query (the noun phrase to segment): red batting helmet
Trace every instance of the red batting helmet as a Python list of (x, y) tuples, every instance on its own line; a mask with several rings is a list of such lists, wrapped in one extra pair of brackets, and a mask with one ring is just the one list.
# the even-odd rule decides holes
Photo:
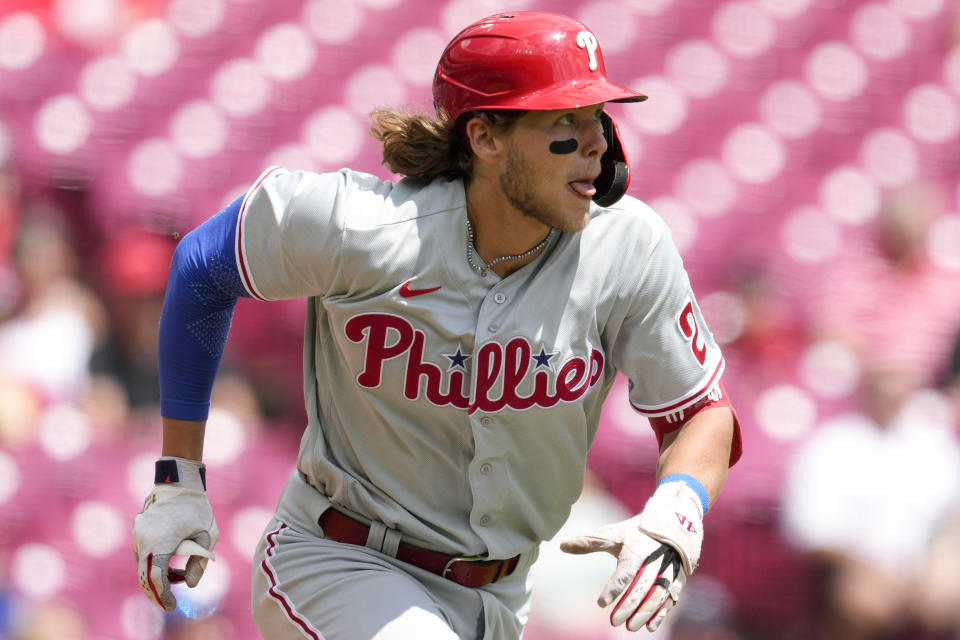
[[(469, 26), (454, 37), (442, 54), (433, 83), (434, 106), (455, 120), (465, 113), (478, 110), (538, 110), (571, 109), (607, 102), (633, 102), (645, 100), (647, 96), (611, 82), (606, 76), (602, 54), (596, 38), (582, 23), (564, 15), (542, 12), (515, 12), (491, 16)], [(595, 183), (597, 192), (593, 199), (602, 206), (609, 206), (621, 198), (629, 183), (629, 165), (616, 125), (610, 117), (605, 115), (603, 125), (609, 148), (601, 160), (602, 173)]]

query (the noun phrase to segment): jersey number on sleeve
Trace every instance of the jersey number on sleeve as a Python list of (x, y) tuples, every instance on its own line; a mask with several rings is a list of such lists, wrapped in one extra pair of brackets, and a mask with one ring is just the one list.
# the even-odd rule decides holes
[(688, 301), (681, 312), (679, 319), (679, 326), (682, 334), (690, 343), (691, 349), (700, 366), (704, 366), (706, 359), (706, 348), (700, 335), (700, 329), (695, 315), (692, 301)]

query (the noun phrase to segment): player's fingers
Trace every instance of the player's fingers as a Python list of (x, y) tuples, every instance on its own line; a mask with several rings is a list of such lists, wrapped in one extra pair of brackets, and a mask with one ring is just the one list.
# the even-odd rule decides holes
[(136, 552), (133, 552), (137, 559), (137, 578), (140, 584), (140, 589), (147, 598), (149, 600), (159, 607), (160, 606), (160, 600), (150, 587), (150, 563), (154, 560), (150, 554), (146, 553), (142, 555)]
[(189, 558), (185, 568), (184, 577), (188, 587), (195, 587), (199, 582), (207, 566), (208, 558), (195, 555)]
[(166, 611), (173, 611), (177, 601), (170, 590), (168, 576), (170, 555), (157, 555), (152, 553), (147, 555), (139, 562), (139, 578), (141, 589), (150, 600)]
[(138, 578), (140, 587), (146, 597), (158, 606), (162, 606), (158, 592), (151, 588), (150, 577), (150, 569), (152, 565), (152, 554), (142, 554), (137, 553), (138, 571)]
[(669, 591), (670, 596), (674, 603), (678, 602), (681, 591), (685, 584), (687, 579), (686, 573), (682, 570), (678, 570), (678, 575), (670, 582)]
[(598, 599), (598, 606), (604, 608), (613, 602), (628, 588), (638, 575), (642, 563), (639, 557), (628, 550), (622, 549), (618, 557), (616, 569), (602, 590)]
[(622, 624), (641, 606), (645, 603), (657, 578), (657, 568), (648, 564), (633, 573), (631, 580), (622, 591), (622, 595), (610, 613), (610, 623), (614, 626)]
[(648, 630), (652, 632), (657, 630), (665, 618), (676, 605), (679, 599), (680, 594), (686, 582), (687, 577), (685, 573), (681, 570), (675, 578), (669, 582), (668, 592), (668, 596), (660, 610), (656, 613), (647, 626)]
[(626, 621), (626, 628), (631, 631), (636, 631), (650, 623), (669, 598), (665, 587), (665, 583), (662, 578), (658, 578), (654, 586), (649, 590), (636, 608)]
[(663, 621), (675, 605), (675, 601), (670, 597), (666, 598), (662, 607), (660, 608), (647, 625), (647, 629), (651, 632), (655, 632), (659, 628)]

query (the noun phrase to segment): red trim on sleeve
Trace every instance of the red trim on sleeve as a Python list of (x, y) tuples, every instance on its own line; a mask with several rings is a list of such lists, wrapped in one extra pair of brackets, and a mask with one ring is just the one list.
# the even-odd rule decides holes
[(269, 300), (260, 294), (255, 285), (246, 262), (242, 237), (243, 231), (243, 218), (247, 208), (247, 204), (251, 194), (256, 191), (269, 175), (281, 167), (273, 166), (265, 170), (245, 196), (243, 201), (237, 218), (236, 239), (236, 255), (242, 278), (245, 287), (252, 297), (258, 300), (265, 301)]
[(736, 412), (730, 401), (722, 380), (719, 380), (713, 390), (691, 406), (669, 415), (648, 418), (657, 438), (658, 448), (662, 446), (663, 436), (679, 429), (696, 415), (704, 410), (725, 407), (730, 408), (734, 422), (734, 429), (729, 466), (733, 466), (741, 457), (743, 448), (740, 422)]
[(716, 383), (724, 368), (724, 359), (721, 357), (713, 373), (709, 379), (701, 388), (681, 399), (668, 405), (660, 406), (641, 406), (631, 403), (632, 407), (638, 412), (648, 417), (664, 416), (675, 412), (693, 401), (694, 399), (708, 391)]

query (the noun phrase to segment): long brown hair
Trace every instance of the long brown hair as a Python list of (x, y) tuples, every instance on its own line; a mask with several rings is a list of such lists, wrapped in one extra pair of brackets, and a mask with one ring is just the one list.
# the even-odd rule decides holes
[(474, 155), (464, 135), (462, 125), (472, 116), (481, 117), (502, 132), (506, 132), (525, 111), (489, 111), (464, 114), (457, 122), (450, 121), (444, 114), (435, 115), (386, 109), (377, 109), (371, 113), (371, 135), (382, 143), (383, 164), (394, 173), (414, 178), (429, 179), (439, 178), (452, 179), (470, 179)]

